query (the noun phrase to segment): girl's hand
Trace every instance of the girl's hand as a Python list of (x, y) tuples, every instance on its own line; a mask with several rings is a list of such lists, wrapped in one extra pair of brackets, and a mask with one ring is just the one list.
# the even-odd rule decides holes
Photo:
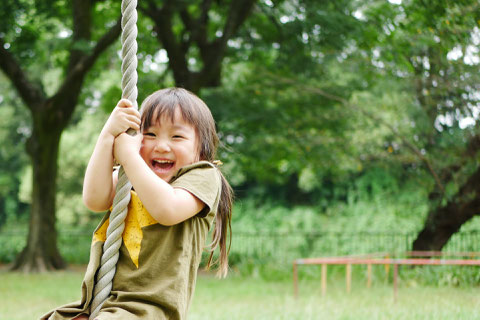
[(140, 129), (140, 113), (134, 108), (129, 100), (125, 99), (121, 99), (117, 104), (114, 110), (113, 110), (102, 131), (109, 134), (115, 138), (124, 132), (131, 128), (137, 131)]
[(118, 135), (116, 139), (114, 140), (114, 144), (113, 149), (114, 157), (119, 164), (123, 165), (127, 160), (133, 156), (140, 156), (139, 152), (142, 144), (143, 136), (138, 130), (135, 136), (132, 136), (126, 133), (122, 133)]

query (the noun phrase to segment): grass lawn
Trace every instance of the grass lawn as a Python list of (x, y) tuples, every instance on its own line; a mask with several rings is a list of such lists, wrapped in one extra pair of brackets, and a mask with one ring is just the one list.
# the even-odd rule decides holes
[[(210, 275), (201, 274), (198, 280), (196, 292), (189, 314), (189, 320), (196, 319), (407, 319), (480, 319), (480, 288), (410, 286), (400, 281), (397, 303), (393, 302), (393, 290), (391, 284), (377, 283), (369, 290), (363, 282), (354, 282), (351, 293), (346, 295), (342, 278), (329, 279), (327, 296), (322, 297), (318, 280), (300, 280), (300, 298), (294, 299), (291, 279), (276, 281), (267, 281), (260, 278), (231, 276), (223, 280), (219, 280)], [(83, 268), (77, 268), (69, 271), (32, 275), (0, 271), (0, 319), (10, 320), (35, 319), (53, 307), (79, 299), (81, 281), (83, 277)]]

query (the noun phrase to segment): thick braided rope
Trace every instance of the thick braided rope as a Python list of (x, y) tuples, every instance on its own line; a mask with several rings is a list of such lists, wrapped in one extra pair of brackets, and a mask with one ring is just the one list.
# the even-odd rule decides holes
[[(93, 299), (90, 306), (91, 313), (89, 319), (94, 319), (98, 314), (103, 304), (110, 294), (112, 287), (113, 278), (116, 270), (116, 266), (119, 256), (119, 251), (122, 241), (122, 236), (125, 225), (124, 221), (127, 214), (129, 201), (131, 196), (130, 191), (132, 187), (122, 167), (120, 167), (116, 189), (116, 194), (113, 201), (113, 208), (109, 220), (109, 225), (107, 229), (107, 237), (103, 247), (103, 252), (100, 263), (100, 267), (96, 276), (93, 294)], [(136, 39), (137, 35), (137, 13), (136, 8), (137, 4), (137, 0), (122, 0), (122, 34), (121, 38), (122, 44), (122, 98), (126, 98), (132, 102), (134, 107), (138, 109), (137, 102), (137, 45)]]

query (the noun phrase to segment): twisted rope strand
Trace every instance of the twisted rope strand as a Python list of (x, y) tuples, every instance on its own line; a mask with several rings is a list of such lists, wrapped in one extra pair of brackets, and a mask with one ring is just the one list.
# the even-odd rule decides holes
[[(103, 252), (95, 281), (93, 296), (90, 307), (91, 313), (89, 319), (93, 320), (98, 314), (103, 304), (110, 294), (119, 256), (119, 251), (122, 241), (122, 236), (125, 226), (124, 221), (126, 217), (131, 196), (130, 193), (132, 186), (125, 173), (123, 167), (120, 167), (118, 175), (118, 182), (116, 188), (116, 193), (113, 202), (113, 208), (111, 213), (107, 230), (107, 237), (103, 247)], [(138, 94), (137, 87), (137, 48), (136, 38), (138, 33), (136, 23), (137, 21), (136, 0), (122, 0), (122, 34), (121, 38), (122, 44), (122, 97), (130, 100), (136, 109), (138, 109), (137, 98)]]
[(136, 84), (138, 79), (137, 74), (137, 44), (136, 40), (138, 32), (136, 24), (137, 22), (137, 13), (136, 8), (137, 4), (137, 0), (122, 0), (122, 58), (122, 97), (130, 100), (134, 105), (134, 107), (138, 109), (137, 100), (138, 93)]

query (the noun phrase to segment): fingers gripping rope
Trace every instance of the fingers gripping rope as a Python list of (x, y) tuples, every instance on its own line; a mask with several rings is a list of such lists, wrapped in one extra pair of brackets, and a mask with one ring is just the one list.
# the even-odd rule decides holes
[[(98, 314), (103, 304), (110, 294), (112, 287), (113, 278), (116, 270), (116, 266), (119, 256), (119, 251), (122, 241), (122, 235), (125, 225), (124, 221), (127, 214), (128, 206), (130, 199), (130, 191), (132, 187), (122, 167), (119, 169), (119, 176), (115, 196), (107, 230), (107, 237), (103, 247), (103, 252), (100, 263), (100, 267), (97, 272), (93, 294), (93, 299), (90, 306), (90, 315), (89, 319), (93, 320)], [(122, 97), (130, 100), (136, 109), (138, 108), (137, 103), (137, 59), (136, 55), (137, 49), (137, 44), (136, 40), (137, 34), (137, 13), (136, 8), (137, 4), (137, 0), (122, 0)]]

